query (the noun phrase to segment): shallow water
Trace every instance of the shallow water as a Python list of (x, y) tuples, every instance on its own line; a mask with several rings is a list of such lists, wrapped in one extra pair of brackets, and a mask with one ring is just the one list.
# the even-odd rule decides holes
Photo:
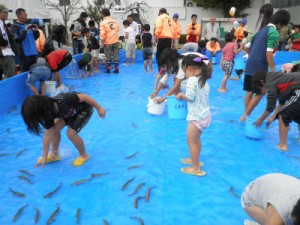
[[(13, 224), (12, 220), (17, 211), (25, 204), (29, 205), (22, 213), (15, 224), (34, 224), (35, 206), (40, 212), (39, 224), (45, 224), (59, 204), (60, 210), (52, 224), (76, 225), (76, 210), (81, 207), (80, 223), (89, 225), (103, 224), (104, 218), (112, 225), (129, 225), (139, 224), (138, 220), (130, 218), (136, 216), (141, 217), (146, 225), (177, 224), (183, 225), (194, 224), (204, 225), (221, 224), (240, 225), (247, 216), (240, 206), (240, 199), (232, 195), (230, 191), (231, 185), (239, 196), (247, 184), (258, 176), (273, 172), (281, 172), (299, 177), (300, 163), (294, 156), (300, 158), (297, 127), (293, 123), (289, 133), (289, 153), (283, 153), (275, 149), (278, 139), (277, 122), (272, 125), (261, 140), (251, 140), (244, 135), (245, 124), (238, 121), (243, 111), (243, 100), (242, 81), (228, 81), (228, 93), (217, 93), (223, 75), (218, 66), (214, 66), (213, 78), (209, 81), (211, 89), (210, 100), (212, 115), (212, 124), (203, 134), (201, 138), (203, 146), (200, 160), (205, 164), (203, 168), (207, 173), (207, 177), (196, 177), (181, 173), (180, 168), (184, 166), (179, 159), (190, 156), (186, 142), (186, 128), (187, 124), (185, 120), (169, 120), (166, 110), (162, 116), (154, 116), (147, 113), (147, 98), (153, 88), (155, 73), (144, 73), (142, 64), (138, 63), (134, 66), (122, 67), (120, 74), (103, 74), (104, 69), (98, 74), (85, 80), (73, 79), (66, 79), (65, 83), (70, 89), (89, 94), (107, 109), (106, 119), (101, 119), (95, 111), (87, 126), (80, 133), (85, 141), (87, 151), (92, 158), (83, 167), (72, 168), (72, 162), (79, 155), (66, 136), (66, 128), (62, 131), (61, 149), (62, 161), (46, 165), (44, 168), (32, 168), (41, 154), (42, 138), (28, 134), (20, 115), (20, 107), (5, 114), (0, 118), (1, 145), (0, 154), (7, 153), (11, 155), (0, 157), (0, 174), (2, 178), (0, 185), (0, 224)], [(96, 178), (77, 186), (71, 186), (71, 182), (89, 178), (91, 173), (110, 173)], [(20, 169), (24, 169), (35, 175), (30, 178), (33, 184), (18, 179)], [(137, 210), (134, 206), (134, 201), (137, 196), (144, 196), (148, 188), (153, 187), (148, 204), (143, 198), (139, 200)], [(257, 116), (263, 112), (265, 105), (264, 99), (252, 115)], [(25, 194), (25, 198), (16, 197), (9, 191), (9, 187)], [(61, 183), (61, 188), (50, 198), (42, 197), (56, 188)], [(141, 182), (146, 184), (136, 195), (129, 196)], [(125, 190), (120, 189), (131, 177), (135, 177)], [(126, 168), (137, 165), (143, 166), (130, 170)], [(137, 152), (133, 158), (129, 159), (124, 158)], [(23, 154), (16, 156), (24, 148)], [(169, 85), (174, 84), (170, 78)]]

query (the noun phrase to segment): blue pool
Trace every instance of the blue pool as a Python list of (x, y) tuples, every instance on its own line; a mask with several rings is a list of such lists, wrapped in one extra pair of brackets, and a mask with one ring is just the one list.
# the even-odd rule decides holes
[[(204, 177), (196, 177), (181, 173), (180, 168), (184, 166), (179, 159), (190, 156), (186, 142), (186, 120), (169, 120), (167, 112), (160, 116), (149, 115), (146, 107), (149, 95), (153, 89), (155, 73), (143, 73), (143, 63), (139, 62), (134, 66), (121, 66), (120, 74), (104, 74), (103, 67), (100, 73), (85, 80), (79, 79), (63, 79), (69, 89), (89, 94), (101, 104), (107, 111), (105, 119), (101, 119), (95, 111), (87, 126), (79, 133), (85, 141), (87, 151), (91, 158), (83, 167), (72, 168), (72, 161), (77, 157), (78, 153), (66, 136), (66, 129), (63, 130), (60, 151), (62, 158), (60, 162), (48, 164), (43, 168), (33, 168), (42, 150), (42, 137), (33, 136), (28, 133), (20, 115), (20, 106), (12, 107), (1, 114), (0, 174), (2, 179), (0, 183), (0, 223), (5, 225), (14, 224), (30, 225), (34, 223), (36, 208), (40, 211), (38, 224), (45, 224), (57, 207), (61, 207), (51, 224), (67, 225), (76, 224), (76, 211), (80, 208), (80, 224), (87, 225), (105, 224), (104, 219), (111, 225), (131, 225), (140, 224), (137, 217), (141, 218), (145, 225), (187, 225), (191, 224), (208, 225), (218, 224), (231, 225), (241, 225), (247, 217), (240, 205), (240, 199), (231, 194), (230, 189), (234, 188), (236, 194), (240, 196), (244, 188), (251, 180), (266, 173), (279, 172), (299, 177), (300, 163), (296, 157), (300, 157), (300, 145), (297, 141), (298, 131), (296, 124), (292, 124), (288, 137), (289, 153), (283, 153), (277, 150), (278, 136), (277, 121), (268, 129), (261, 140), (253, 140), (245, 137), (245, 124), (238, 121), (243, 111), (243, 97), (242, 82), (229, 80), (227, 94), (217, 92), (223, 75), (218, 65), (214, 66), (213, 78), (209, 82), (211, 89), (210, 100), (212, 115), (212, 124), (202, 135), (202, 146), (201, 160), (205, 164), (203, 168), (208, 174)], [(70, 185), (76, 181), (89, 178), (91, 174), (103, 174), (75, 187)], [(143, 197), (139, 199), (137, 209), (133, 203), (137, 197), (146, 195), (147, 189), (152, 187), (148, 203)], [(252, 114), (257, 117), (263, 112), (266, 103), (264, 99)], [(44, 195), (54, 190), (60, 183), (61, 185), (57, 192), (50, 198), (43, 198)], [(146, 184), (135, 195), (129, 196), (142, 182)], [(26, 194), (22, 199), (11, 193), (9, 189)], [(14, 223), (13, 219), (18, 210), (28, 204)], [(30, 178), (32, 185), (19, 179), (21, 175)], [(135, 179), (122, 191), (122, 187), (131, 178)], [(31, 173), (32, 177), (22, 173), (18, 170), (26, 170)], [(127, 168), (137, 165), (142, 166), (132, 169)], [(132, 158), (126, 159), (126, 157), (136, 153)], [(169, 85), (174, 84), (170, 78)]]

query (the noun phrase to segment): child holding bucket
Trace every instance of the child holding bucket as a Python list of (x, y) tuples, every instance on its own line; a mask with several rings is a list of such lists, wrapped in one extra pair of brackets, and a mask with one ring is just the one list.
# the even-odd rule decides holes
[(276, 117), (279, 121), (279, 132), (280, 142), (277, 146), (277, 149), (286, 152), (288, 149), (287, 140), (287, 136), (289, 128), (289, 124), (293, 121), (298, 123), (299, 133), (300, 137), (300, 110), (299, 112), (300, 104), (300, 78), (299, 65), (296, 65), (292, 71), (298, 71), (285, 75), (280, 72), (270, 72), (260, 71), (254, 74), (253, 81), (253, 89), (254, 93), (261, 94), (267, 93), (267, 106), (264, 112), (259, 119), (256, 120), (253, 125), (260, 126), (267, 117), (275, 110), (277, 98), (279, 100), (279, 104), (275, 111), (275, 115), (269, 119), (268, 124), (269, 126)]
[(210, 125), (211, 117), (209, 102), (209, 91), (210, 89), (207, 80), (211, 78), (212, 69), (211, 65), (206, 57), (200, 57), (197, 55), (191, 54), (184, 57), (182, 63), (182, 67), (185, 74), (188, 78), (186, 88), (186, 94), (180, 93), (176, 96), (179, 100), (183, 99), (187, 100), (188, 104), (188, 112), (187, 119), (188, 123), (187, 132), (187, 145), (188, 143), (191, 158), (182, 159), (182, 163), (191, 164), (193, 165), (190, 167), (185, 167), (180, 170), (184, 173), (189, 174), (197, 176), (203, 176), (207, 173), (199, 168), (204, 164), (199, 162), (200, 154), (202, 146), (200, 138), (203, 131), (206, 128)]
[[(67, 135), (76, 148), (79, 153), (79, 157), (77, 157), (73, 163), (75, 167), (83, 165), (90, 157), (86, 152), (83, 140), (78, 134), (85, 125), (87, 124), (93, 113), (93, 108), (95, 108), (101, 118), (105, 118), (105, 109), (88, 95), (75, 92), (69, 92), (60, 94), (52, 98), (51, 97), (39, 95), (26, 98), (22, 105), (21, 114), (29, 132), (36, 135), (40, 135), (42, 131), (42, 127), (44, 127), (45, 131), (43, 139), (43, 146), (42, 157), (39, 158), (35, 166), (40, 166), (44, 167), (44, 164), (52, 162), (59, 161), (60, 157), (58, 151), (59, 144), (61, 139), (60, 134), (61, 130), (66, 126), (68, 126)], [(50, 154), (48, 154), (50, 145), (52, 145), (52, 150)]]

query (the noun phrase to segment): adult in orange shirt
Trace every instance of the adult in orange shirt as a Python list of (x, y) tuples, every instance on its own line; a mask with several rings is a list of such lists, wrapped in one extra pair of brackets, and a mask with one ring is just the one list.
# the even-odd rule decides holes
[(235, 34), (237, 42), (239, 40), (243, 40), (244, 37), (243, 30), (247, 23), (247, 19), (245, 18), (244, 17), (240, 23), (240, 26), (237, 28)]
[(111, 66), (112, 62), (112, 56), (113, 58), (113, 63), (116, 69), (112, 72), (114, 73), (119, 73), (119, 25), (116, 20), (115, 20), (110, 17), (110, 13), (109, 9), (105, 8), (104, 8), (101, 13), (102, 19), (103, 19), (101, 23), (100, 24), (100, 34), (101, 46), (104, 46), (104, 52), (106, 59), (106, 69), (105, 73), (110, 73)]
[(167, 14), (167, 10), (164, 8), (159, 9), (159, 14), (155, 22), (155, 35), (157, 40), (157, 44), (156, 59), (158, 65), (158, 69), (159, 71), (161, 67), (160, 58), (162, 51), (167, 48), (171, 48), (171, 47), (173, 40), (175, 31), (174, 28), (174, 22), (171, 17)]
[(206, 46), (206, 50), (212, 53), (212, 56), (215, 57), (218, 51), (219, 52), (221, 49), (220, 45), (219, 43), (217, 39), (218, 38), (212, 37), (209, 42), (207, 42)]
[(197, 16), (198, 15), (194, 14), (191, 16), (192, 22), (187, 26), (186, 33), (187, 35), (186, 40), (187, 42), (191, 42), (198, 43), (200, 34), (201, 28), (200, 24), (197, 23)]
[(173, 15), (174, 27), (175, 32), (174, 36), (172, 48), (174, 49), (178, 49), (178, 44), (182, 29), (181, 31), (181, 25), (178, 20), (179, 16), (178, 13), (176, 13)]

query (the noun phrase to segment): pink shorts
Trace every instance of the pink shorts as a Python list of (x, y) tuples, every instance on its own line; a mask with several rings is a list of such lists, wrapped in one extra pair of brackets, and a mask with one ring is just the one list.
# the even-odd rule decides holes
[(208, 127), (209, 127), (211, 121), (211, 117), (210, 115), (201, 120), (194, 120), (188, 121), (197, 127), (199, 131), (204, 131), (202, 130)]

